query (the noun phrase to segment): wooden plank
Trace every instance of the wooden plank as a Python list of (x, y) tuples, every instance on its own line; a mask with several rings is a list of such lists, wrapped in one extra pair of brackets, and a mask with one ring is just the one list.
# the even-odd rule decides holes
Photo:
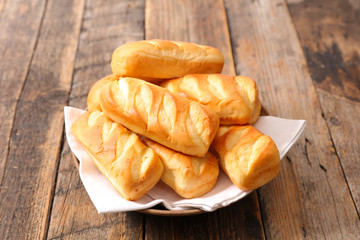
[(215, 212), (186, 217), (177, 217), (173, 218), (169, 217), (160, 217), (147, 215), (145, 220), (146, 224), (145, 239), (228, 239), (264, 239), (264, 233), (262, 230), (262, 224), (260, 216), (259, 217), (260, 212), (258, 204), (253, 204), (258, 202), (256, 191), (250, 194), (250, 195), (236, 203), (228, 207), (217, 210)]
[(360, 158), (359, 144), (360, 140), (360, 124), (357, 120), (360, 107), (360, 8), (360, 1), (342, 1), (338, 0), (326, 1), (322, 0), (310, 1), (288, 1), (289, 7), (307, 62), (313, 80), (324, 112), (324, 116), (327, 121), (335, 148), (340, 160), (359, 215), (360, 215), (360, 187), (358, 181), (360, 174), (360, 169), (358, 162)]
[(235, 74), (234, 65), (226, 17), (224, 6), (222, 0), (200, 1), (189, 1), (191, 0), (181, 1), (150, 0), (146, 2), (145, 14), (146, 18), (145, 23), (146, 39), (153, 39), (158, 38), (172, 40), (184, 41), (213, 46), (218, 48), (223, 54), (225, 58), (225, 63), (223, 73), (233, 75)]
[[(194, 1), (190, 0), (182, 1), (150, 0), (146, 2), (145, 17), (145, 23), (146, 39), (152, 39), (159, 38), (172, 40), (187, 41), (213, 46), (219, 48), (225, 56), (226, 61), (223, 73), (235, 75), (235, 72), (225, 10), (222, 0), (200, 1)], [(264, 238), (264, 235), (256, 193), (253, 193), (250, 197), (245, 200), (224, 209), (219, 210), (214, 213), (191, 217), (167, 218), (162, 218), (151, 216), (146, 216), (146, 226), (145, 237), (148, 239), (188, 238), (193, 239), (230, 238), (239, 238), (250, 239), (254, 238), (259, 239)]]
[[(110, 62), (113, 51), (120, 45), (126, 42), (144, 39), (144, 0), (107, 1), (103, 0), (87, 0), (80, 37), (78, 52), (76, 58), (75, 69), (69, 105), (80, 108), (85, 109), (88, 91), (95, 81), (111, 73)], [(141, 239), (143, 232), (143, 215), (135, 212), (125, 213), (118, 213), (98, 214), (87, 194), (81, 182), (75, 166), (67, 143), (65, 142), (61, 157), (48, 235), (49, 239), (65, 238), (86, 239), (116, 239), (120, 238), (133, 239)]]
[(347, 117), (360, 113), (360, 104), (354, 104), (354, 101), (335, 96), (325, 91), (319, 89), (318, 93), (326, 121), (330, 129), (332, 140), (335, 146), (336, 154), (340, 157), (346, 178), (351, 191), (354, 202), (357, 208), (358, 214), (359, 216), (360, 204), (360, 188), (359, 184), (360, 168), (359, 164), (360, 154), (360, 126), (358, 121), (354, 122), (355, 117), (351, 118)]
[[(0, 194), (0, 215), (2, 220), (0, 224), (0, 231), (3, 235), (1, 239), (40, 239), (45, 238), (47, 229), (56, 172), (63, 131), (63, 107), (66, 103), (69, 95), (72, 74), (82, 14), (83, 1), (52, 1), (47, 3), (45, 14), (37, 45), (21, 95), (16, 109), (16, 113), (10, 140), (9, 151), (6, 163)], [(12, 84), (16, 84), (17, 79), (13, 79)], [(19, 20), (18, 25), (23, 23)]]
[[(358, 217), (337, 156), (334, 151), (330, 135), (325, 121), (322, 115), (321, 107), (306, 64), (305, 59), (285, 2), (281, 0), (271, 1), (244, 1), (226, 0), (231, 37), (234, 47), (234, 57), (237, 71), (257, 80), (262, 101), (269, 114), (281, 117), (307, 120), (307, 127), (304, 135), (288, 154), (282, 163), (282, 168), (279, 175), (276, 179), (259, 190), (259, 197), (266, 237), (270, 239), (297, 239), (301, 238), (320, 239), (326, 238), (335, 239), (356, 239), (359, 235), (360, 225)], [(242, 21), (238, 21), (238, 16), (247, 17)]]
[(27, 75), (30, 62), (32, 58), (46, 3), (43, 1), (23, 2), (25, 1), (13, 1), (9, 2), (1, 1), (0, 6), (0, 27), (1, 31), (0, 42), (0, 105), (0, 149), (3, 149), (0, 153), (0, 186), (2, 185), (2, 181), (5, 168), (6, 160), (8, 154), (9, 142), (16, 106), (24, 83)]
[(360, 13), (360, 1), (326, 0), (304, 0), (300, 1), (288, 0), (288, 6), (296, 28), (307, 62), (312, 78), (317, 88), (349, 99), (358, 102), (360, 101)]

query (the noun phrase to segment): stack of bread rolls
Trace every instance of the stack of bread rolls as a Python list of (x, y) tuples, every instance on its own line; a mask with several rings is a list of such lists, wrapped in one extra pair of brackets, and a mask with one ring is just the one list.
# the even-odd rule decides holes
[(255, 189), (267, 183), (279, 173), (280, 159), (278, 150), (272, 139), (251, 126), (258, 119), (261, 107), (256, 82), (249, 77), (221, 75), (225, 58), (217, 48), (182, 42), (162, 40), (150, 40), (124, 44), (114, 51), (111, 66), (114, 73), (101, 79), (93, 85), (88, 95), (88, 111), (79, 117), (72, 126), (72, 132), (80, 143), (89, 154), (98, 168), (126, 200), (138, 200), (160, 180), (164, 182), (183, 198), (194, 198), (204, 195), (215, 186), (219, 172), (219, 165), (237, 187), (243, 190)]

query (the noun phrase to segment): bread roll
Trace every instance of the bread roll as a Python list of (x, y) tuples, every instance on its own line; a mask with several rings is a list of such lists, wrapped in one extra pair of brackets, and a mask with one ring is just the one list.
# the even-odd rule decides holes
[(164, 168), (163, 174), (161, 180), (167, 184), (181, 196), (185, 198), (193, 198), (202, 196), (212, 190), (216, 183), (218, 177), (219, 171), (218, 161), (214, 155), (208, 152), (204, 157), (194, 157), (177, 152), (148, 139), (143, 139), (146, 145), (153, 149), (158, 155), (162, 161)]
[(103, 112), (110, 118), (120, 123), (132, 131), (155, 141), (174, 150), (190, 155), (202, 157), (206, 154), (219, 126), (219, 120), (217, 114), (206, 107), (196, 102), (191, 101), (184, 97), (172, 93), (165, 89), (150, 83), (134, 78), (121, 78), (117, 81), (108, 83), (102, 88), (101, 95), (101, 107)]
[(220, 127), (212, 145), (218, 153), (220, 157), (220, 166), (227, 174), (235, 185), (242, 190), (246, 191), (255, 189), (265, 184), (274, 178), (278, 174), (280, 167), (280, 159), (279, 152), (274, 142), (270, 137), (263, 134), (260, 131), (253, 127), (248, 125), (249, 126), (222, 126)]
[(118, 78), (116, 75), (112, 74), (111, 74), (97, 81), (92, 87), (89, 92), (87, 100), (88, 110), (91, 111), (101, 111), (100, 100), (100, 93), (103, 86), (108, 83), (112, 81), (116, 81)]
[(222, 70), (224, 62), (224, 57), (218, 49), (211, 47), (184, 42), (163, 40), (149, 40), (145, 41), (141, 41), (128, 43), (121, 46), (114, 51), (111, 64), (113, 73), (119, 76), (137, 77), (143, 79), (152, 79), (152, 81), (159, 81), (166, 79), (174, 78), (183, 76), (187, 74), (200, 73), (220, 73)]
[(162, 87), (166, 88), (172, 92), (181, 94), (194, 101), (197, 101), (207, 106), (218, 114), (221, 125), (250, 124), (255, 123), (259, 116), (261, 107), (257, 86), (254, 80), (250, 78), (242, 76), (232, 76), (217, 74), (194, 74), (192, 75), (187, 75), (183, 77), (166, 81), (161, 84)]
[(136, 200), (140, 198), (158, 182), (163, 172), (163, 167), (160, 159), (154, 151), (143, 144), (140, 140), (137, 135), (129, 131), (125, 128), (109, 119), (102, 112), (96, 111), (94, 112), (87, 112), (81, 115), (72, 125), (72, 132), (93, 160), (95, 164), (103, 174), (112, 184), (122, 197), (128, 200)]

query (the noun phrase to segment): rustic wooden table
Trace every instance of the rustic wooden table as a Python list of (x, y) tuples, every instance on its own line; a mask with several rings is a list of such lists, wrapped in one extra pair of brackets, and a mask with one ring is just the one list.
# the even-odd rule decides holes
[[(30, 1), (12, 0), (0, 0), (0, 228), (0, 239), (107, 239), (112, 238), (145, 239), (240, 239), (359, 239), (360, 233), (360, 122), (360, 2), (356, 0), (251, 0), (170, 0), (125, 0), (117, 1), (95, 0), (34, 0)], [(83, 187), (64, 136), (63, 107), (67, 105), (85, 108), (87, 93), (95, 81), (111, 72), (110, 62), (113, 49), (126, 42), (154, 38), (188, 41), (215, 46), (222, 51), (226, 59), (224, 73), (250, 76), (258, 82), (263, 107), (270, 116), (307, 120), (307, 127), (304, 135), (282, 161), (281, 170), (277, 178), (237, 203), (214, 212), (190, 217), (164, 217), (148, 215), (136, 212), (105, 214), (98, 214)]]

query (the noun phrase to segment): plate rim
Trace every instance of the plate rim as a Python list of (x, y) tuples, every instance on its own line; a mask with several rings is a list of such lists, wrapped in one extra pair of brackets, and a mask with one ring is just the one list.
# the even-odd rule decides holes
[(151, 208), (147, 209), (140, 210), (136, 211), (138, 212), (151, 215), (162, 216), (176, 217), (185, 216), (190, 216), (202, 214), (205, 214), (206, 212), (200, 209), (179, 210), (164, 210), (158, 209)]

